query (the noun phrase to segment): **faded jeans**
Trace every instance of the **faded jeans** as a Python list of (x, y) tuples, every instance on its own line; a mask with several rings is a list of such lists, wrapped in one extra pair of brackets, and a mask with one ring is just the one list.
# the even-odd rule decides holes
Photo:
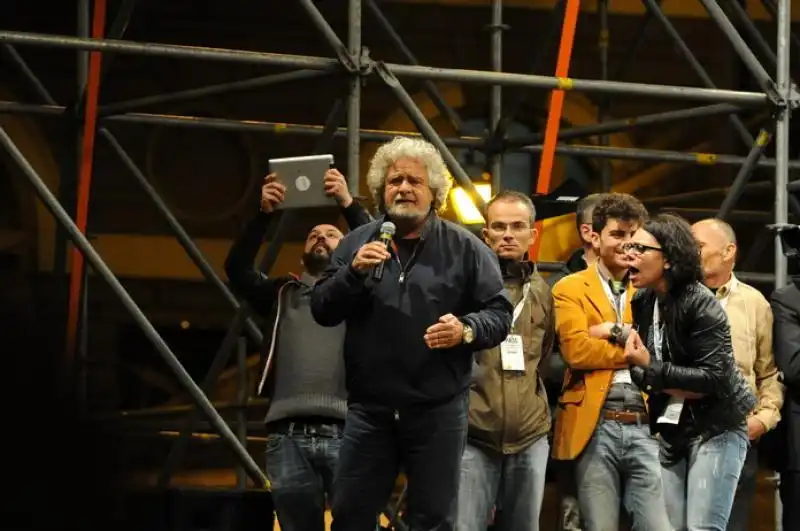
[(740, 476), (731, 511), (727, 527), (727, 531), (746, 531), (748, 530), (757, 487), (757, 475), (759, 467), (759, 461), (757, 444), (752, 443), (746, 457)]
[(687, 451), (688, 455), (670, 466), (664, 466), (662, 470), (666, 504), (672, 526), (677, 531), (725, 531), (730, 515), (741, 471), (747, 455), (749, 444), (746, 430), (743, 428), (722, 433), (704, 441), (696, 437), (690, 444)]
[(649, 426), (642, 424), (630, 424), (601, 418), (589, 443), (576, 461), (576, 477), (581, 518), (587, 531), (618, 531), (620, 518), (620, 502), (630, 514), (634, 530), (651, 531), (670, 531), (662, 485), (658, 441), (650, 435)]
[(544, 491), (549, 452), (548, 438), (544, 436), (517, 454), (505, 455), (468, 444), (462, 457), (456, 526), (456, 531), (486, 531), (492, 508), (496, 504), (498, 511), (494, 526), (495, 531), (538, 531), (540, 514)]
[(341, 441), (341, 437), (327, 437), (296, 434), (273, 433), (267, 436), (266, 449), (266, 472), (271, 484), (271, 493), (280, 526), (283, 531), (325, 531), (325, 518), (326, 498), (330, 496)]

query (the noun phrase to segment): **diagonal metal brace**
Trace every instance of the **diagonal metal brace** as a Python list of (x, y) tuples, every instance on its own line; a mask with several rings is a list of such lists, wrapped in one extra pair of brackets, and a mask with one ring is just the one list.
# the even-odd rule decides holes
[(426, 140), (435, 146), (442, 156), (452, 175), (458, 185), (463, 188), (480, 212), (485, 215), (486, 203), (475, 187), (469, 176), (456, 158), (448, 148), (438, 133), (419, 109), (414, 101), (397, 78), (382, 61), (375, 64), (375, 71), (387, 87), (394, 93), (405, 112)]
[(708, 13), (710, 18), (720, 29), (728, 39), (737, 55), (772, 102), (778, 103), (781, 98), (777, 85), (763, 66), (719, 4), (717, 0), (699, 0)]
[(313, 0), (299, 0), (299, 4), (305, 9), (314, 24), (320, 31), (342, 65), (350, 74), (362, 74), (362, 70), (358, 60), (359, 58), (353, 57), (349, 51), (348, 47), (344, 44), (319, 10)]

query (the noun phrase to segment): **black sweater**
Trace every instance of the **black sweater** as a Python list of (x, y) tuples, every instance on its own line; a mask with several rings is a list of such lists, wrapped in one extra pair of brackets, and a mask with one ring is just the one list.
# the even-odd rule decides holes
[[(359, 248), (376, 238), (382, 219), (355, 230), (345, 237), (333, 255), (331, 267), (316, 284), (312, 293), (311, 310), (316, 321), (324, 326), (335, 326), (346, 321), (345, 355), (347, 388), (351, 401), (362, 401), (397, 407), (441, 403), (465, 391), (469, 385), (474, 351), (492, 348), (501, 343), (509, 333), (513, 308), (505, 291), (497, 257), (482, 241), (462, 227), (443, 220), (432, 214), (409, 261), (401, 269), (396, 256), (386, 262), (382, 280), (376, 283), (371, 276), (356, 272), (350, 264)], [(475, 339), (470, 345), (460, 344), (448, 350), (430, 350), (424, 342), (425, 330), (446, 314), (452, 314), (473, 328)]]

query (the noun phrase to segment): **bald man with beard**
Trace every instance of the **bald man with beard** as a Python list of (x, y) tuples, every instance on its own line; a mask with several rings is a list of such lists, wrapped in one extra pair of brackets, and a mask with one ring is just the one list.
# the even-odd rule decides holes
[[(310, 310), (310, 295), (315, 282), (330, 263), (331, 256), (344, 235), (332, 224), (318, 224), (307, 234), (302, 258), (303, 272), (298, 276), (291, 275), (269, 278), (253, 266), (275, 207), (284, 200), (285, 188), (272, 174), (265, 179), (261, 194), (261, 210), (247, 226), (230, 250), (225, 266), (233, 290), (250, 304), (255, 312), (270, 320), (265, 336), (268, 348), (256, 388), (259, 394), (269, 399), (269, 407), (265, 420), (267, 435), (266, 448), (266, 472), (271, 484), (271, 494), (281, 528), (285, 530), (324, 531), (326, 498), (330, 494), (347, 410), (343, 354), (345, 326), (323, 327), (315, 322)], [(335, 198), (351, 230), (370, 222), (372, 217), (350, 195), (344, 176), (333, 168), (325, 174), (324, 183), (327, 194)]]
[(750, 513), (755, 493), (758, 464), (758, 441), (765, 433), (775, 427), (780, 419), (780, 412), (784, 399), (784, 391), (775, 362), (772, 346), (773, 318), (769, 303), (758, 290), (738, 280), (733, 272), (737, 254), (736, 236), (731, 226), (722, 220), (706, 219), (693, 224), (692, 230), (700, 249), (705, 284), (713, 291), (727, 313), (731, 328), (733, 349), (737, 364), (757, 397), (758, 403), (746, 422), (751, 445), (740, 478), (727, 529), (731, 531), (744, 531), (748, 529)]

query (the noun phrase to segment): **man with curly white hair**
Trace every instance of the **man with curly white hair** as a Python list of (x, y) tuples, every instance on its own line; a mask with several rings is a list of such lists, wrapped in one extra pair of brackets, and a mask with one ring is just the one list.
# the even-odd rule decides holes
[[(489, 248), (467, 230), (436, 215), (445, 205), (451, 182), (439, 151), (423, 139), (397, 138), (377, 149), (366, 179), (382, 217), (349, 233), (332, 255), (331, 266), (314, 287), (311, 304), (313, 317), (323, 326), (347, 325), (344, 350), (348, 401), (348, 411), (333, 492), (333, 531), (374, 531), (378, 514), (390, 498), (399, 471), (407, 477), (407, 507), (403, 517), (413, 530), (453, 530), (461, 459), (467, 433), (468, 391), (474, 352), (499, 345), (509, 333), (513, 308), (505, 291), (498, 261)], [(382, 223), (392, 221), (397, 228), (390, 246), (377, 241)], [(381, 278), (370, 273), (379, 263), (385, 267)]]

